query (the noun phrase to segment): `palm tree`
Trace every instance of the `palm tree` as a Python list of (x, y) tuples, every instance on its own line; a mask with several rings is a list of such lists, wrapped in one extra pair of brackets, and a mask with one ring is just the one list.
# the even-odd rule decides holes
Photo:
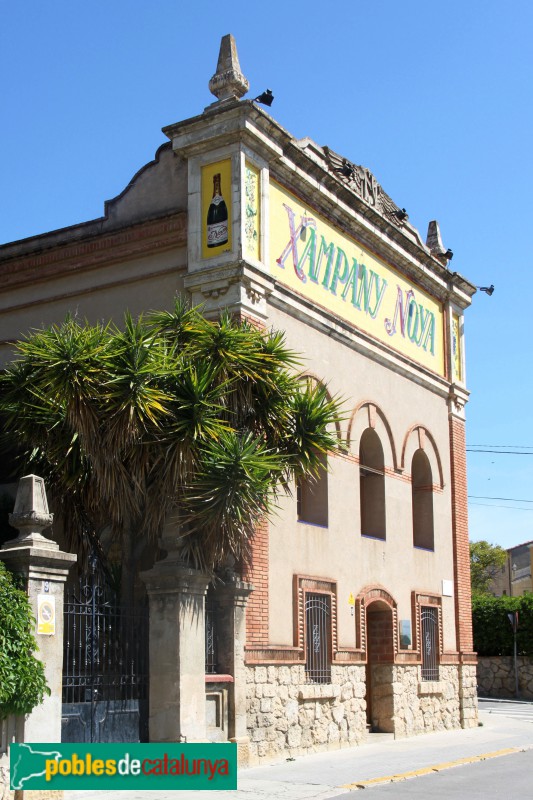
[(122, 565), (123, 599), (130, 599), (139, 558), (148, 543), (154, 543), (171, 509), (179, 509), (182, 554), (192, 566), (212, 574), (228, 555), (247, 560), (256, 523), (271, 512), (278, 491), (289, 491), (297, 478), (318, 473), (323, 454), (339, 448), (334, 426), (339, 414), (339, 401), (328, 397), (325, 388), (298, 380), (298, 357), (287, 348), (281, 332), (261, 330), (225, 314), (216, 322), (206, 320), (199, 309), (177, 301), (172, 312), (151, 313), (136, 320), (127, 314), (121, 330), (112, 325), (90, 325), (69, 317), (61, 324), (33, 332), (17, 344), (17, 358), (0, 378), (0, 403), (5, 439), (20, 452), (24, 468), (41, 473), (47, 482), (73, 546), (83, 554), (96, 547), (102, 552), (102, 540), (111, 541)]

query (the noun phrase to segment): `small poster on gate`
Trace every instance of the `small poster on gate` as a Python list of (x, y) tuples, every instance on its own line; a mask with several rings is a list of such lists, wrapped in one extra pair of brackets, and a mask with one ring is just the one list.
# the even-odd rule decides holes
[(49, 594), (37, 596), (38, 605), (37, 610), (37, 634), (42, 635), (55, 635), (55, 620), (56, 616), (55, 601), (55, 597)]

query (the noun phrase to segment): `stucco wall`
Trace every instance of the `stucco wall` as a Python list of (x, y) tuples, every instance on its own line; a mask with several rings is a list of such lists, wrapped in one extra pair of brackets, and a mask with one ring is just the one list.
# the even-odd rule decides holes
[[(384, 586), (398, 602), (398, 619), (411, 619), (412, 590), (417, 590), (442, 595), (442, 580), (454, 581), (450, 485), (449, 432), (448, 406), (445, 399), (417, 382), (306, 325), (304, 342), (302, 321), (273, 308), (270, 319), (274, 326), (286, 331), (288, 344), (297, 351), (305, 351), (304, 370), (321, 377), (332, 394), (343, 396), (346, 419), (340, 427), (344, 442), (351, 431), (350, 451), (347, 456), (330, 459), (328, 481), (328, 528), (298, 522), (295, 497), (281, 498), (279, 511), (270, 524), (270, 597), (269, 634), (272, 645), (293, 645), (292, 617), (285, 610), (292, 605), (292, 575), (299, 574), (336, 579), (338, 588), (338, 617), (339, 647), (354, 647), (355, 625), (348, 599), (370, 583)], [(351, 419), (356, 408), (363, 402), (371, 402), (381, 411), (390, 429), (390, 437), (381, 416), (377, 414), (376, 427), (385, 455), (386, 541), (360, 535), (359, 464), (353, 459), (359, 455), (359, 438), (368, 422), (368, 409), (363, 409)], [(402, 451), (410, 430), (417, 425), (424, 426), (435, 440), (436, 449), (427, 441), (427, 451), (431, 456), (433, 484), (440, 483), (435, 449), (441, 462), (444, 486), (433, 491), (435, 545), (432, 552), (413, 547), (411, 465), (415, 444), (409, 440), (402, 469)], [(456, 650), (454, 599), (446, 596), (442, 598), (444, 650)]]

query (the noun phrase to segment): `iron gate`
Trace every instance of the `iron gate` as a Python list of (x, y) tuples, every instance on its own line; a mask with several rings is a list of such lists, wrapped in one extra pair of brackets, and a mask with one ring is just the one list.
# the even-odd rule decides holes
[(147, 697), (148, 667), (148, 618), (146, 604), (139, 608), (128, 608), (119, 603), (116, 596), (105, 584), (93, 558), (88, 576), (81, 580), (77, 590), (66, 594), (64, 610), (64, 644), (62, 704), (62, 742), (148, 742), (148, 701)]

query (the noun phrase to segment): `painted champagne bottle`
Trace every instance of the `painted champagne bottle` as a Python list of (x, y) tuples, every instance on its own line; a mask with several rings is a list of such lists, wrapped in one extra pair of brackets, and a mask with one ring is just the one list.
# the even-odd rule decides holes
[(213, 177), (213, 196), (207, 214), (207, 248), (217, 247), (228, 242), (228, 214), (227, 207), (221, 192), (221, 173), (216, 173)]

